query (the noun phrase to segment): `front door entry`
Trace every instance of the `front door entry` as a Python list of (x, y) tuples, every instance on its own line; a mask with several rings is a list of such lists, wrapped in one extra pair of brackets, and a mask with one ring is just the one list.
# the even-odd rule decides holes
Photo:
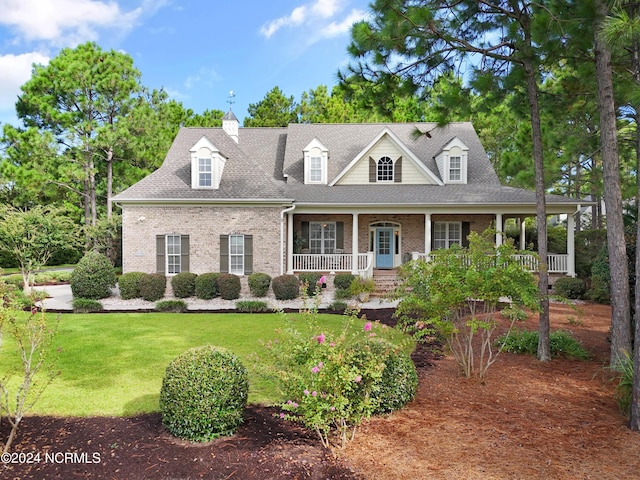
[(394, 246), (394, 228), (376, 228), (376, 268), (393, 268), (394, 264), (393, 258)]

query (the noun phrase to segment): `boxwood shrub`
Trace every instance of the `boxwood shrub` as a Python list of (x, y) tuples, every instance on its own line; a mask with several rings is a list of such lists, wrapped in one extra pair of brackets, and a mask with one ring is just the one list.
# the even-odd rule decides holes
[(299, 274), (299, 279), (302, 286), (306, 285), (306, 291), (304, 292), (307, 296), (311, 296), (315, 295), (318, 291), (318, 283), (323, 274), (316, 272), (304, 272)]
[(74, 298), (83, 298), (96, 300), (108, 297), (112, 294), (111, 290), (116, 284), (116, 278), (113, 266), (106, 256), (95, 251), (90, 251), (80, 260), (74, 269), (70, 281), (70, 285)]
[(207, 441), (219, 437), (233, 434), (242, 423), (248, 395), (248, 380), (247, 371), (238, 358), (228, 350), (213, 346), (204, 346), (190, 349), (177, 357), (168, 365), (161, 387), (159, 403), (163, 423), (169, 432), (182, 439), (193, 441)]
[(140, 280), (140, 296), (145, 300), (154, 302), (164, 297), (166, 290), (166, 277), (162, 274), (155, 273), (151, 274), (145, 274)]
[(337, 273), (334, 278), (334, 287), (338, 290), (349, 290), (351, 284), (355, 278), (354, 274), (348, 273)]
[(294, 275), (286, 274), (273, 278), (272, 283), (272, 289), (277, 300), (290, 300), (298, 298), (300, 294), (300, 280)]
[(221, 273), (214, 272), (197, 275), (195, 282), (195, 295), (200, 299), (208, 300), (219, 296), (218, 279)]
[(177, 274), (171, 278), (171, 283), (173, 294), (176, 298), (184, 298), (191, 297), (195, 295), (195, 282), (197, 275), (193, 273), (189, 272), (182, 272)]
[(233, 274), (227, 273), (221, 273), (218, 277), (218, 290), (221, 298), (227, 300), (234, 300), (240, 298), (241, 288), (241, 284), (239, 276)]
[(264, 273), (256, 272), (248, 276), (248, 283), (251, 294), (257, 297), (263, 297), (267, 295), (271, 282), (271, 278), (268, 274)]
[(580, 278), (562, 277), (556, 280), (553, 286), (553, 289), (556, 294), (568, 299), (583, 299), (586, 293), (586, 286), (584, 281)]
[(99, 312), (104, 309), (102, 304), (98, 300), (81, 298), (76, 298), (72, 301), (72, 305), (74, 313), (86, 313)]
[(118, 280), (118, 284), (121, 298), (126, 300), (127, 299), (141, 298), (140, 291), (140, 282), (141, 278), (146, 274), (142, 272), (129, 272), (120, 276)]
[(183, 300), (165, 300), (159, 301), (155, 304), (155, 310), (159, 312), (180, 313), (186, 312), (188, 310), (187, 305)]
[(418, 378), (416, 368), (409, 354), (402, 352), (397, 352), (387, 346), (384, 361), (385, 367), (382, 373), (382, 377), (379, 383), (379, 388), (374, 395), (374, 398), (380, 402), (375, 413), (386, 413), (398, 410), (414, 399), (417, 392), (418, 382)]

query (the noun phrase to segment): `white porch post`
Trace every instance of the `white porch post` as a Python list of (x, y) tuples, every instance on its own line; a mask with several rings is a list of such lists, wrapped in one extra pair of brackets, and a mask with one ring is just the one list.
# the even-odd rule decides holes
[(293, 260), (294, 238), (294, 217), (293, 213), (288, 213), (287, 216), (287, 274), (293, 274)]
[(502, 233), (503, 231), (503, 220), (502, 213), (496, 213), (496, 246), (498, 246), (502, 245), (503, 241)]
[(573, 214), (567, 214), (567, 251), (568, 255), (567, 262), (567, 275), (572, 277), (576, 277), (575, 264), (575, 220)]
[(426, 212), (425, 217), (425, 255), (428, 256), (431, 251), (432, 240), (431, 221), (431, 214)]
[(358, 213), (353, 213), (352, 216), (352, 274), (357, 275), (358, 273), (358, 255), (359, 251), (358, 232)]
[(519, 221), (521, 221), (520, 228), (520, 250), (525, 250), (526, 248), (526, 223), (524, 218)]

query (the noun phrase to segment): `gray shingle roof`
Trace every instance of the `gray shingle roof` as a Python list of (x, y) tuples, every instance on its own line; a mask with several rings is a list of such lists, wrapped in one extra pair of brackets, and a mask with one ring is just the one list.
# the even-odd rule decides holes
[[(461, 122), (442, 127), (429, 123), (387, 124), (292, 124), (285, 128), (240, 128), (238, 144), (220, 128), (182, 128), (173, 143), (161, 168), (115, 197), (114, 201), (124, 203), (132, 201), (251, 201), (257, 199), (287, 203), (294, 201), (301, 204), (358, 205), (417, 205), (432, 206), (518, 204), (535, 205), (535, 195), (533, 191), (502, 186), (471, 123)], [(469, 148), (467, 185), (412, 185), (390, 184), (355, 185), (304, 185), (303, 150), (315, 137), (329, 149), (329, 183), (386, 128), (389, 128), (410, 151), (433, 173), (440, 177), (434, 158), (450, 140), (457, 137)], [(204, 135), (227, 158), (219, 190), (195, 190), (191, 188), (190, 150)], [(551, 195), (547, 197), (547, 203), (567, 206), (577, 204), (578, 200)], [(416, 129), (431, 134), (416, 138), (412, 135)]]

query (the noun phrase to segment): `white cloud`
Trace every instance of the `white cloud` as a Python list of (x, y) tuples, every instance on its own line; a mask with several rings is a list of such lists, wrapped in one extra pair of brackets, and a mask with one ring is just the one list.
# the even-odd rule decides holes
[(332, 22), (324, 27), (321, 32), (323, 38), (331, 38), (350, 32), (353, 24), (359, 21), (366, 19), (367, 13), (360, 10), (354, 10), (345, 18), (339, 22)]
[(132, 28), (144, 10), (140, 7), (128, 12), (123, 12), (117, 3), (93, 0), (59, 0), (53, 1), (31, 0), (0, 0), (0, 23), (10, 27), (21, 37), (28, 41), (45, 40), (57, 46), (67, 46), (98, 39), (98, 28), (114, 28), (126, 30)]
[(198, 84), (202, 83), (209, 87), (213, 86), (213, 85), (219, 81), (221, 77), (215, 69), (211, 68), (206, 68), (204, 67), (199, 69), (196, 73), (190, 75), (185, 79), (184, 83), (185, 89), (192, 89)]
[(8, 55), (0, 55), (0, 110), (14, 110), (16, 101), (20, 91), (20, 87), (31, 78), (32, 68), (32, 64), (36, 63), (46, 65), (49, 61), (49, 57), (36, 52), (32, 52), (18, 55), (6, 54)]
[[(284, 16), (268, 22), (261, 27), (260, 33), (268, 39), (272, 37), (279, 29), (286, 27), (293, 27), (309, 24), (332, 18), (343, 10), (339, 0), (315, 0), (314, 2), (294, 8), (289, 15)], [(335, 24), (340, 25), (345, 21), (341, 21)], [(319, 25), (324, 28), (324, 23)]]

